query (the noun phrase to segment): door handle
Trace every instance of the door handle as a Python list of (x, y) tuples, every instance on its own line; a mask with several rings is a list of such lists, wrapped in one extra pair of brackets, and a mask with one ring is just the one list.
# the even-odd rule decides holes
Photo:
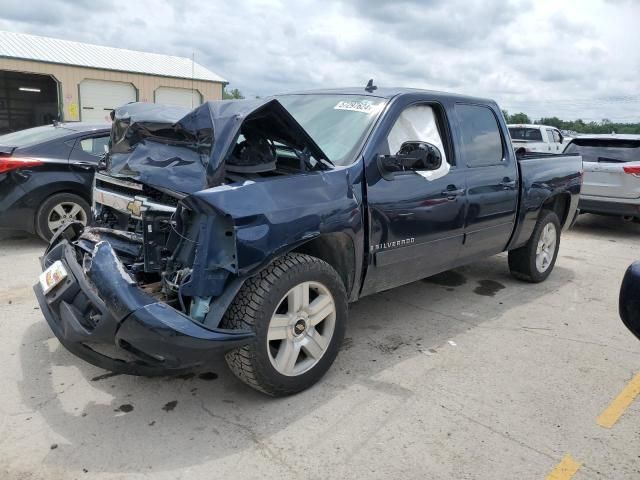
[(504, 190), (515, 188), (516, 184), (516, 181), (514, 180), (510, 180), (507, 178), (505, 178), (499, 185), (503, 187)]
[(454, 199), (455, 197), (463, 195), (465, 193), (465, 189), (456, 189), (455, 186), (451, 185), (445, 190), (441, 192), (442, 196), (445, 196), (449, 199)]
[(72, 163), (73, 168), (74, 167), (85, 170), (89, 170), (96, 169), (97, 165), (93, 163), (87, 162), (76, 162)]

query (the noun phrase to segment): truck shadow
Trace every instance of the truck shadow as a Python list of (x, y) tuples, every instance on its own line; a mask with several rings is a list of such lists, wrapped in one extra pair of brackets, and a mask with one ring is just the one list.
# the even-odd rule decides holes
[(46, 456), (44, 462), (69, 471), (110, 472), (150, 472), (191, 466), (253, 448), (277, 463), (282, 452), (268, 440), (278, 433), (304, 423), (317, 421), (316, 412), (329, 410), (340, 401), (359, 409), (359, 403), (383, 395), (405, 398), (414, 394), (411, 390), (385, 378), (384, 372), (406, 361), (426, 361), (446, 348), (454, 348), (447, 342), (470, 329), (479, 328), (513, 308), (527, 304), (571, 281), (574, 272), (559, 265), (545, 284), (531, 285), (510, 278), (503, 254), (463, 268), (363, 299), (352, 306), (347, 335), (337, 361), (323, 380), (310, 390), (289, 398), (272, 399), (245, 387), (228, 372), (222, 357), (215, 371), (168, 378), (145, 378), (111, 374), (87, 364), (70, 354), (54, 340), (44, 321), (34, 323), (25, 331), (20, 352), (23, 379), (19, 384), (22, 401), (27, 408), (40, 416), (50, 430), (62, 439)]

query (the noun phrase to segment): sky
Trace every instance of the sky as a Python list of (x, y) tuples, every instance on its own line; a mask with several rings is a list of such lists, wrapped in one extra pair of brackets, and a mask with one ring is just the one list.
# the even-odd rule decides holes
[(363, 85), (372, 77), (377, 85), (424, 88), (493, 98), (510, 113), (524, 112), (534, 119), (547, 116), (594, 121), (640, 122), (640, 0), (484, 0), (433, 0), (386, 2), (378, 0), (326, 1), (299, 0), (295, 1), (259, 0), (207, 1), (29, 0), (27, 9), (24, 1), (0, 0), (0, 29), (111, 46), (189, 57), (228, 80), (230, 88), (238, 88), (246, 97), (263, 96), (295, 90)]

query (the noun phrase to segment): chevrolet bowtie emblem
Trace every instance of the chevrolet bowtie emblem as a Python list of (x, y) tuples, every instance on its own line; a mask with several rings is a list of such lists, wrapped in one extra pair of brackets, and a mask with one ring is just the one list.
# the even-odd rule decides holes
[(126, 208), (131, 214), (132, 215), (136, 217), (140, 217), (141, 215), (141, 208), (143, 204), (142, 201), (138, 200), (133, 200), (128, 203)]

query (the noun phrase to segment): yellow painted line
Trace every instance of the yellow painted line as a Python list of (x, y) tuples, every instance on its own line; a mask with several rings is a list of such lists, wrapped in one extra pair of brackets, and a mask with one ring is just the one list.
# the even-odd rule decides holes
[(602, 413), (597, 419), (598, 426), (599, 425), (606, 428), (611, 428), (619, 419), (634, 400), (640, 393), (640, 372), (631, 380), (621, 392)]
[(566, 454), (561, 461), (555, 468), (546, 478), (546, 480), (570, 480), (582, 465), (575, 460), (568, 454)]

